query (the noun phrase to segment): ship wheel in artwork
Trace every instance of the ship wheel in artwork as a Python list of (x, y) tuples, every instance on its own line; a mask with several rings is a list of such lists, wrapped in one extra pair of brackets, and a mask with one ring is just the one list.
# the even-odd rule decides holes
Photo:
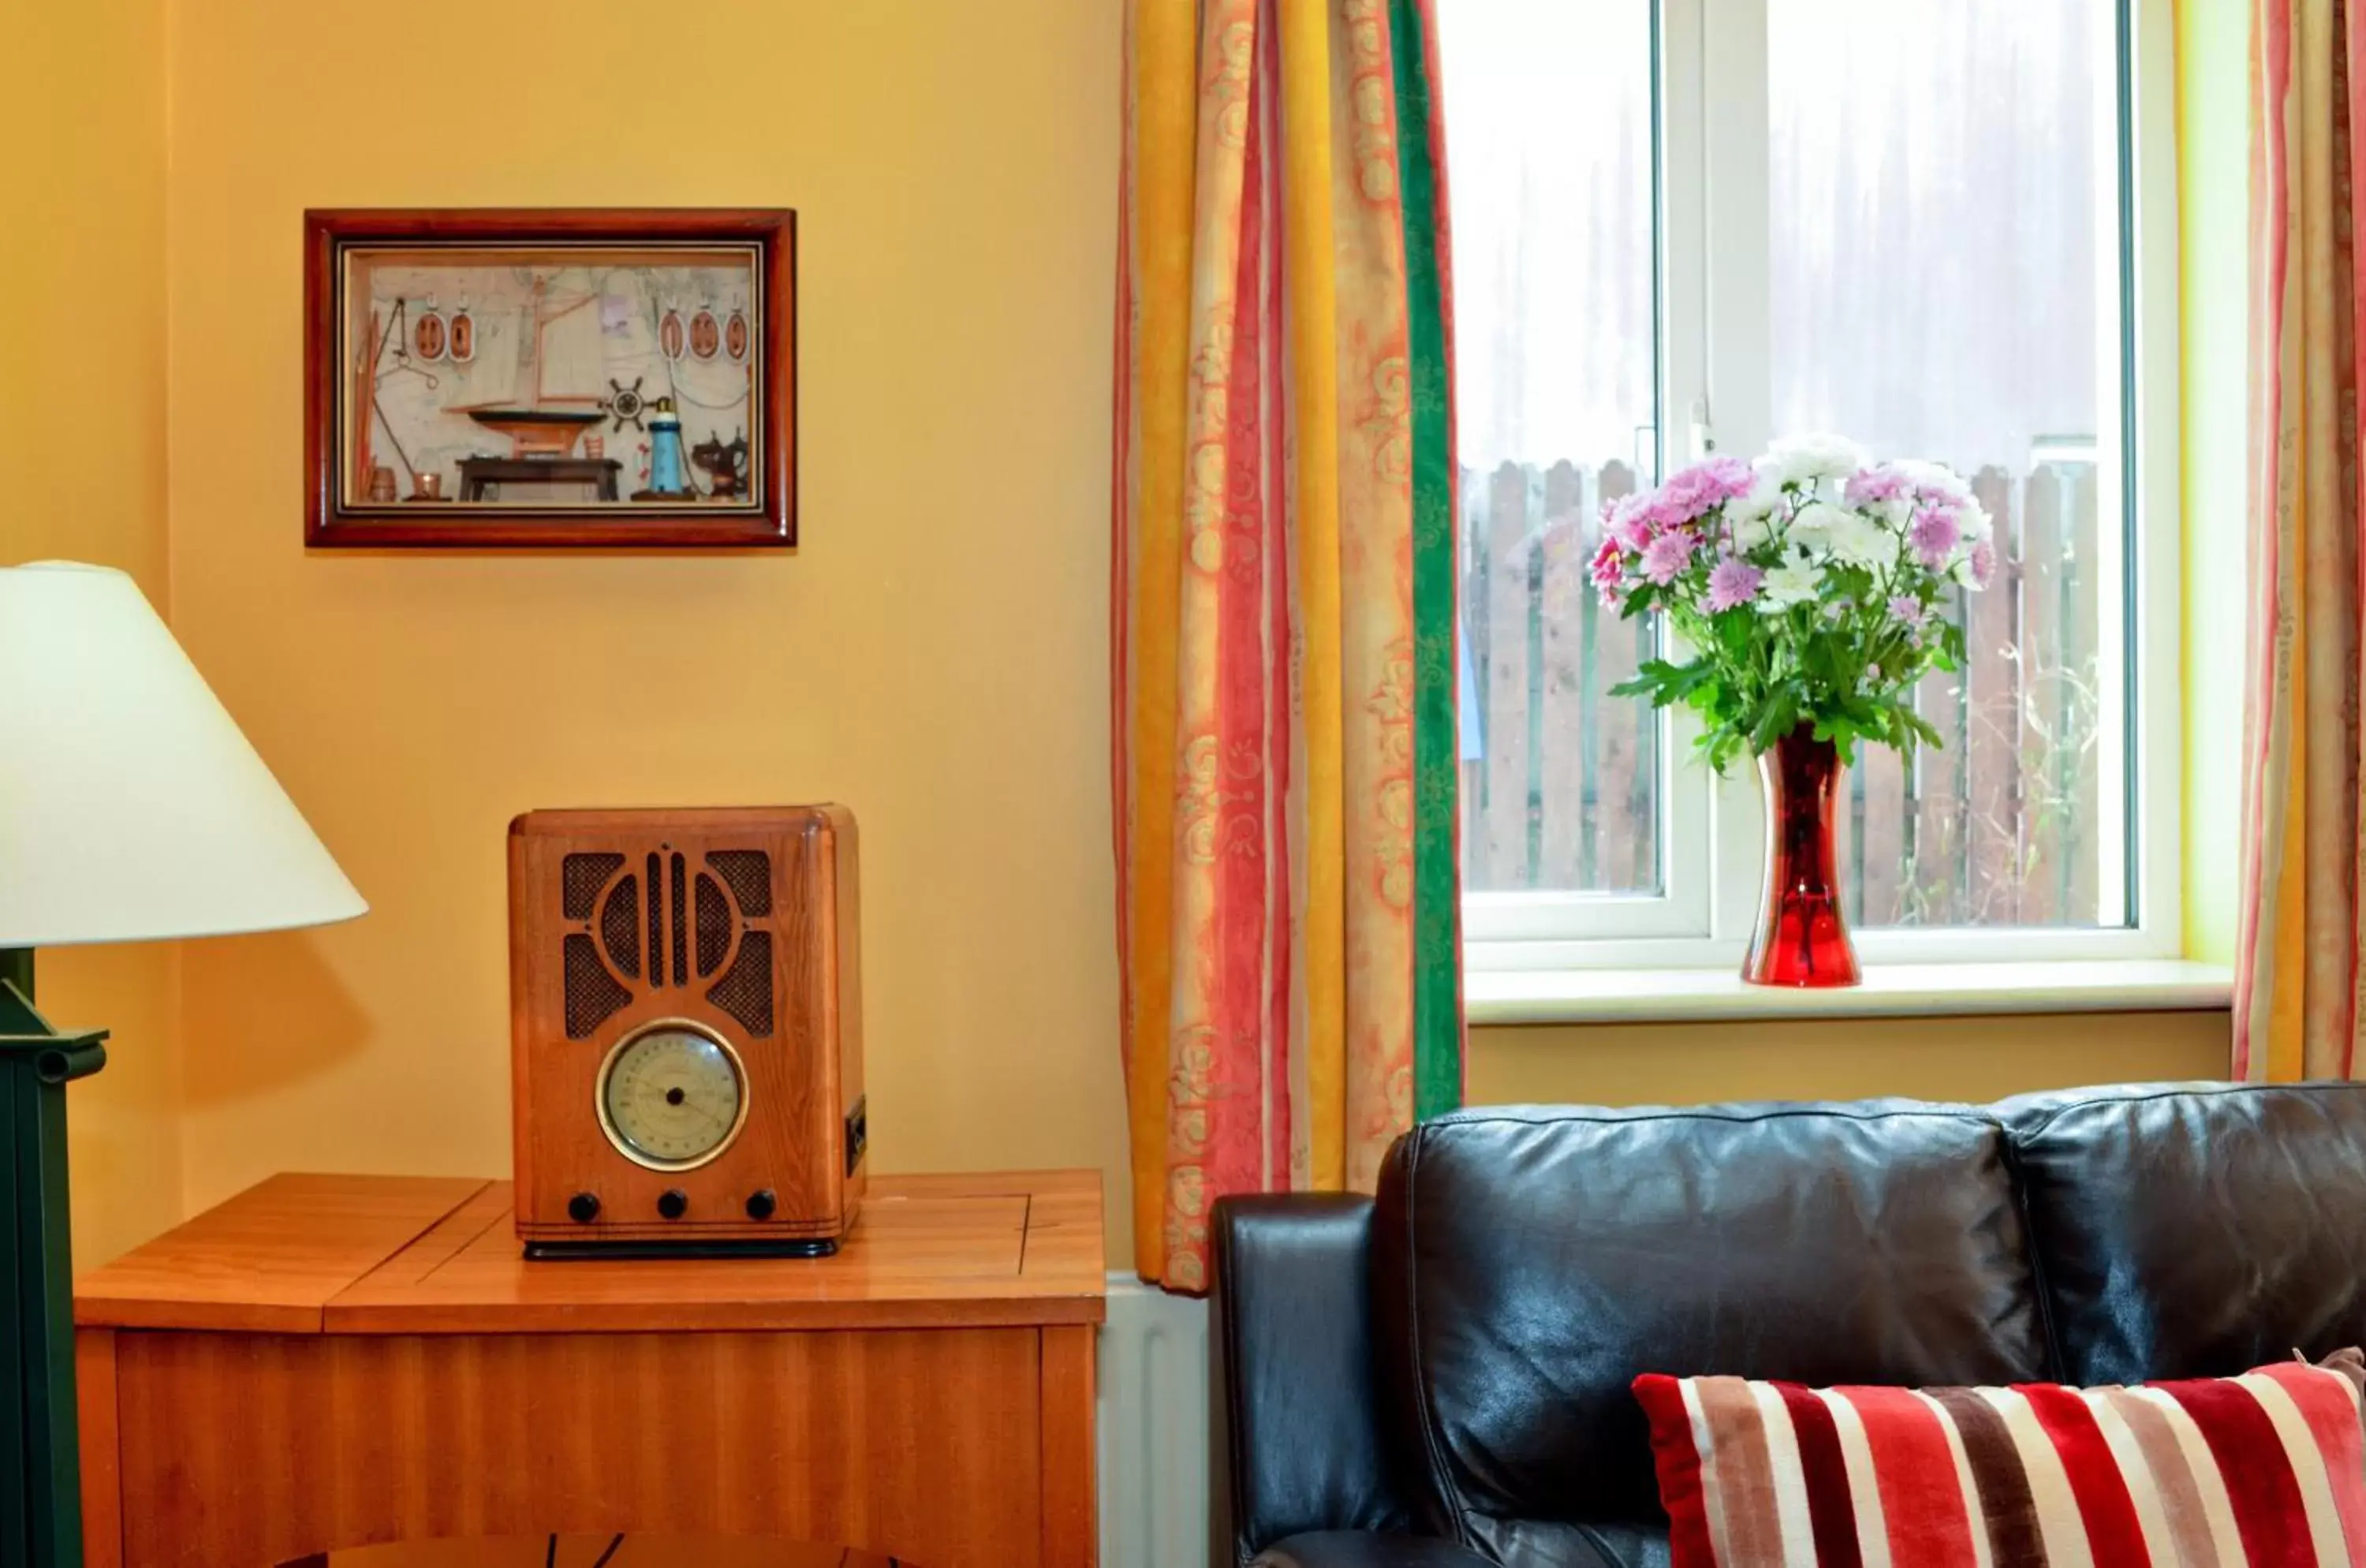
[(637, 376), (631, 387), (627, 388), (615, 378), (610, 378), (611, 393), (601, 404), (602, 410), (613, 417), (612, 434), (620, 432), (628, 422), (637, 429), (646, 429), (642, 418), (648, 408), (641, 389), (643, 377)]

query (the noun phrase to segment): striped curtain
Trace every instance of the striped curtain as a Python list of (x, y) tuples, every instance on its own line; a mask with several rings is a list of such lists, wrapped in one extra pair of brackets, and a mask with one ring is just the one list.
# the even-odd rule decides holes
[(2252, 274), (2250, 602), (2246, 729), (2244, 874), (2234, 1016), (2234, 1075), (2256, 1080), (2351, 1077), (2355, 1067), (2362, 919), (2360, 796), (2366, 741), (2360, 728), (2361, 586), (2359, 319), (2366, 302), (2352, 245), (2351, 165), (2366, 115), (2366, 16), (2356, 0), (2253, 0)]
[(1113, 489), (1113, 762), (1122, 998), (1138, 1269), (1144, 1279), (1181, 1291), (1204, 1290), (1209, 1206), (1223, 1193), (1369, 1187), (1392, 1137), (1461, 1100), (1452, 457), (1446, 216), (1432, 0), (1130, 0)]

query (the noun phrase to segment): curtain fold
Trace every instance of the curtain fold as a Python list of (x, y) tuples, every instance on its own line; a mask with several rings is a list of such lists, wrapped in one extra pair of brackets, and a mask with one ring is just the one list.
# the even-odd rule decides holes
[(2244, 867), (2234, 1013), (2234, 1075), (2257, 1081), (2355, 1076), (2361, 937), (2361, 615), (2366, 615), (2359, 464), (2360, 276), (2352, 246), (2351, 176), (2359, 128), (2366, 123), (2366, 25), (2352, 0), (2254, 0), (2252, 36), (2252, 282), (2249, 546), (2251, 577), (2244, 764)]
[(1129, 0), (1113, 494), (1112, 730), (1122, 1017), (1139, 1272), (1178, 1291), (1205, 1289), (1207, 1210), (1224, 1193), (1370, 1187), (1387, 1144), (1414, 1120), (1461, 1101), (1449, 271), (1432, 0)]

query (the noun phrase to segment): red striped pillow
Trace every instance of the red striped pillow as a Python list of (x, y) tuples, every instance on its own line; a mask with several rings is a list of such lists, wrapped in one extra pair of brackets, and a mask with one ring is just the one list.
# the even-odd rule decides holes
[(1642, 1375), (1632, 1386), (1650, 1420), (1662, 1498), (1673, 1521), (1673, 1568), (2279, 1568), (2366, 1563), (2366, 1438), (2360, 1426), (2366, 1358), (2349, 1348), (2314, 1365), (2298, 1359), (2232, 1378), (2079, 1390), (2050, 1384), (1920, 1390)]

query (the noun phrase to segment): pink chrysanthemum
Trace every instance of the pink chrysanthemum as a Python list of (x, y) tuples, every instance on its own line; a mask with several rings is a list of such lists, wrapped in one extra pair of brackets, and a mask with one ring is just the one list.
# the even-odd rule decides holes
[(1907, 626), (1919, 629), (1925, 619), (1925, 608), (1918, 599), (1908, 595), (1896, 595), (1887, 602), (1887, 610), (1892, 617)]
[(1604, 506), (1605, 535), (1630, 553), (1639, 553), (1659, 530), (1648, 513), (1648, 509), (1654, 497), (1650, 491), (1627, 495)]
[(1655, 584), (1665, 585), (1673, 581), (1684, 570), (1695, 553), (1697, 545), (1690, 533), (1681, 530), (1670, 530), (1653, 538), (1642, 553), (1641, 569), (1645, 576)]
[(1590, 564), (1589, 574), (1591, 581), (1606, 601), (1613, 596), (1623, 577), (1624, 566), (1620, 544), (1616, 538), (1605, 538)]
[(1712, 613), (1719, 613), (1747, 604), (1757, 598), (1764, 575), (1762, 569), (1729, 556), (1721, 558), (1712, 570), (1708, 581), (1708, 607)]
[(1927, 569), (1937, 570), (1943, 570), (1962, 539), (1962, 530), (1954, 512), (1938, 507), (1924, 507), (1917, 512), (1909, 533), (1909, 542), (1918, 558)]
[(1983, 540), (1974, 544), (1966, 558), (1972, 587), (1982, 590), (1989, 586), (1993, 578), (1996, 567), (1996, 553), (1990, 541)]
[(1738, 499), (1750, 493), (1755, 486), (1756, 475), (1753, 466), (1742, 457), (1727, 455), (1709, 458), (1697, 467), (1722, 499)]
[(1850, 504), (1862, 507), (1889, 502), (1912, 491), (1910, 477), (1885, 464), (1858, 470), (1847, 482), (1843, 497)]
[(1956, 474), (1938, 465), (1915, 465), (1910, 477), (1914, 479), (1916, 496), (1922, 503), (1961, 507), (1974, 499), (1971, 491)]
[(1749, 494), (1754, 482), (1754, 471), (1745, 460), (1724, 455), (1697, 463), (1678, 471), (1655, 491), (1645, 514), (1658, 520), (1663, 528), (1696, 519), (1724, 502)]

